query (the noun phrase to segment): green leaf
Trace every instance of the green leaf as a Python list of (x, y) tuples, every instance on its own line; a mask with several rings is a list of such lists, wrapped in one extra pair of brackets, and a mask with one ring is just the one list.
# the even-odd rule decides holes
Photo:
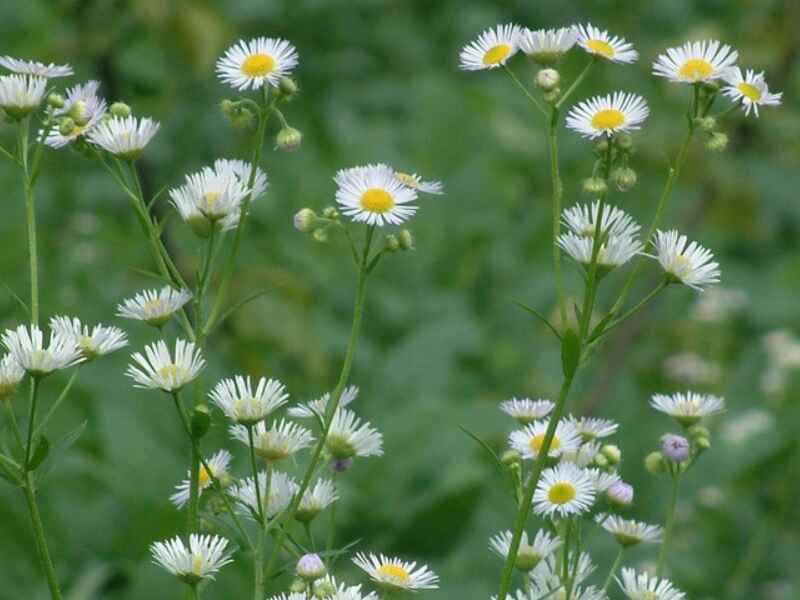
[(46, 437), (47, 436), (41, 436), (35, 448), (32, 456), (28, 465), (28, 469), (32, 471), (37, 469), (47, 457), (50, 451), (50, 444)]
[(613, 314), (609, 313), (599, 322), (597, 324), (590, 333), (588, 341), (591, 342), (598, 339), (608, 331), (612, 328), (605, 329), (613, 318)]
[(236, 303), (227, 309), (214, 325), (214, 329), (224, 322), (231, 314), (248, 303), (262, 296), (266, 295), (270, 291), (265, 290), (257, 292)]
[(561, 339), (561, 335), (545, 316), (536, 310), (518, 301), (514, 301), (519, 307), (525, 310), (533, 315), (548, 327), (558, 339)]
[(81, 437), (86, 428), (88, 421), (84, 421), (68, 433), (55, 444), (52, 452), (49, 453), (49, 457), (43, 467), (38, 474), (38, 479), (42, 479), (51, 472), (56, 462), (65, 455), (66, 451)]
[(21, 485), (23, 482), (23, 472), (19, 465), (12, 459), (4, 455), (0, 454), (0, 477), (16, 485)]
[(504, 470), (504, 466), (500, 459), (494, 451), (489, 445), (489, 444), (482, 439), (476, 434), (472, 432), (460, 424), (458, 427), (467, 435), (470, 437), (486, 450), (486, 451), (492, 458), (497, 464), (501, 470)]
[(4, 283), (3, 285), (8, 292), (12, 297), (24, 310), (26, 315), (30, 315), (30, 310), (28, 306), (13, 290), (9, 285)]
[(191, 429), (192, 435), (195, 440), (199, 440), (206, 435), (210, 427), (211, 419), (207, 407), (203, 406), (198, 406), (193, 411), (191, 419)]
[(562, 338), (562, 347), (561, 351), (562, 361), (562, 368), (565, 378), (572, 378), (579, 363), (580, 355), (580, 341), (577, 334), (571, 329), (567, 329)]
[(152, 271), (147, 270), (134, 267), (133, 266), (132, 270), (137, 273), (146, 277), (158, 280), (167, 285), (172, 285), (171, 280), (159, 274)]

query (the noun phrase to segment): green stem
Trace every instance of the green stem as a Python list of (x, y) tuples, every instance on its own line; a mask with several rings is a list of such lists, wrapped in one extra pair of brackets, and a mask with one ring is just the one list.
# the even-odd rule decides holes
[[(269, 571), (269, 567), (265, 570), (263, 557), (267, 531), (267, 507), (261, 503), (258, 479), (254, 473), (257, 496), (261, 518), (257, 552), (254, 567), (254, 600), (263, 600), (266, 580), (266, 575)], [(268, 505), (271, 491), (272, 475), (272, 462), (267, 460), (266, 467), (265, 501)], [(283, 546), (283, 537), (276, 538), (275, 550), (273, 556), (277, 555), (279, 548)], [(251, 451), (251, 459), (253, 455)]]
[(23, 486), (23, 490), (29, 511), (36, 544), (39, 552), (40, 561), (46, 577), (52, 600), (61, 600), (62, 597), (53, 563), (49, 552), (43, 525), (36, 501), (35, 497), (33, 472), (27, 471), (25, 477), (25, 482)]
[(199, 532), (199, 485), (200, 457), (199, 450), (196, 443), (191, 443), (191, 450), (190, 485), (190, 494), (187, 519), (187, 532), (192, 533)]
[(33, 189), (34, 184), (28, 158), (29, 150), (28, 140), (30, 123), (30, 117), (26, 117), (19, 123), (17, 140), (19, 161), (23, 172), (23, 182), (25, 201), (29, 258), (31, 324), (38, 325), (39, 318), (39, 293), (38, 270), (38, 254), (36, 216)]
[(261, 496), (259, 483), (258, 482), (258, 472), (254, 446), (253, 428), (252, 424), (247, 426), (248, 436), (248, 440), (250, 463), (251, 470), (255, 485), (257, 507), (258, 507), (257, 513), (261, 524), (263, 524), (266, 518), (265, 509)]
[(25, 459), (23, 465), (26, 472), (29, 470), (33, 439), (33, 435), (35, 428), (35, 418), (36, 414), (38, 397), (39, 380), (36, 376), (31, 378), (30, 399), (30, 404), (28, 424), (26, 444), (25, 445)]
[(602, 592), (607, 592), (610, 585), (616, 572), (619, 567), (623, 557), (624, 552), (624, 548), (620, 548), (618, 552), (615, 560), (611, 568), (602, 588)]
[(674, 524), (675, 510), (680, 487), (680, 473), (675, 473), (673, 477), (671, 496), (668, 506), (665, 522), (663, 541), (660, 548), (656, 570), (656, 577), (661, 578), (666, 560), (669, 543), (671, 540), (672, 529)]
[[(561, 203), (563, 195), (563, 186), (560, 176), (558, 154), (557, 133), (559, 121), (559, 112), (557, 107), (552, 107), (548, 130), (548, 137), (550, 154), (552, 189), (552, 233), (554, 242), (558, 239), (560, 232)], [(562, 328), (566, 326), (567, 318), (561, 269), (561, 252), (559, 247), (553, 242), (553, 254), (554, 274), (558, 305)]]
[(558, 110), (574, 92), (584, 80), (590, 71), (596, 60), (596, 59), (593, 55), (579, 75), (558, 101), (554, 107)]
[[(335, 560), (332, 554), (334, 548), (335, 540), (336, 516), (336, 508), (338, 501), (332, 503), (330, 510), (329, 529), (326, 544), (326, 550), (329, 557), (329, 570), (331, 569)], [(336, 484), (336, 477), (337, 473), (334, 472), (332, 479), (333, 479), (334, 488)]]
[(528, 89), (518, 78), (513, 72), (508, 65), (502, 65), (505, 71), (516, 85), (528, 99), (543, 115), (547, 116), (547, 112), (539, 101), (532, 95)]
[(3, 402), (4, 403), (9, 416), (9, 420), (12, 426), (12, 431), (14, 435), (15, 440), (18, 445), (20, 450), (24, 452), (24, 444), (22, 438), (21, 431), (18, 424), (12, 403), (9, 399)]
[(190, 585), (189, 588), (189, 596), (191, 600), (199, 600), (200, 596), (198, 588), (199, 587), (195, 584), (196, 585)]
[(40, 434), (43, 430), (46, 424), (53, 415), (56, 412), (60, 405), (68, 395), (72, 387), (78, 376), (81, 365), (78, 365), (73, 371), (67, 383), (48, 411), (40, 421), (35, 430), (34, 435)]

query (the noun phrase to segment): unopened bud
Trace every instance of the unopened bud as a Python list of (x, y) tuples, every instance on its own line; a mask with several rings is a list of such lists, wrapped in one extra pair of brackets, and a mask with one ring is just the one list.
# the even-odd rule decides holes
[(312, 236), (315, 241), (322, 243), (328, 242), (329, 238), (328, 233), (324, 228), (318, 228), (313, 231)]
[(632, 504), (634, 497), (634, 488), (630, 485), (622, 481), (617, 481), (608, 488), (607, 493), (609, 501), (621, 507), (626, 507)]
[(618, 190), (624, 192), (630, 190), (637, 182), (637, 176), (635, 171), (628, 167), (614, 169), (611, 174), (611, 178)]
[(318, 219), (315, 211), (309, 208), (303, 208), (294, 215), (293, 222), (294, 228), (303, 233), (310, 233), (316, 229)]
[(131, 112), (130, 106), (123, 102), (117, 102), (113, 103), (110, 108), (110, 111), (113, 116), (120, 117), (124, 118), (130, 116)]
[(610, 464), (615, 465), (620, 463), (622, 455), (621, 456), (621, 451), (618, 446), (610, 444), (602, 446), (600, 451), (608, 460)]
[(307, 584), (304, 580), (300, 578), (295, 578), (292, 582), (288, 590), (293, 593), (302, 594), (306, 591)]
[(710, 438), (710, 431), (704, 426), (697, 424), (695, 424), (688, 429), (689, 436), (693, 439), (702, 438)]
[(220, 103), (220, 108), (223, 114), (227, 117), (233, 117), (236, 110), (236, 103), (228, 99), (223, 99)]
[(555, 69), (547, 68), (545, 69), (541, 69), (537, 74), (535, 80), (537, 87), (546, 92), (550, 92), (556, 89), (560, 82), (560, 73)]
[(708, 116), (709, 117), (697, 118), (695, 121), (696, 125), (706, 132), (713, 132), (717, 126), (717, 122), (715, 118)]
[(583, 189), (587, 194), (594, 195), (601, 195), (606, 193), (608, 189), (607, 185), (604, 179), (597, 177), (591, 177), (583, 180)]
[(631, 151), (633, 148), (633, 138), (630, 133), (623, 132), (616, 135), (615, 138), (616, 146), (621, 150), (627, 152)]
[(544, 93), (542, 98), (549, 104), (554, 104), (558, 101), (561, 96), (561, 89), (557, 87), (552, 90)]
[(328, 598), (332, 596), (336, 593), (336, 588), (334, 584), (327, 579), (322, 581), (318, 582), (314, 585), (314, 589), (313, 596), (319, 599), (324, 599)]
[(402, 229), (399, 233), (398, 238), (401, 249), (406, 250), (414, 250), (414, 239), (413, 235), (410, 230), (406, 229)]
[(286, 126), (279, 131), (276, 137), (276, 144), (279, 149), (286, 151), (292, 151), (297, 149), (302, 143), (302, 133), (298, 130), (290, 126)]
[(501, 463), (507, 466), (511, 466), (519, 463), (521, 459), (521, 455), (515, 450), (506, 450), (501, 457)]
[(659, 451), (654, 451), (647, 455), (645, 459), (645, 466), (648, 471), (653, 474), (659, 474), (663, 473), (665, 469), (664, 464), (664, 460), (662, 455)]
[(394, 234), (390, 234), (385, 237), (384, 246), (385, 250), (389, 252), (395, 252), (400, 250), (400, 244), (398, 238)]
[(672, 434), (668, 434), (662, 437), (662, 453), (664, 457), (673, 462), (679, 463), (688, 459), (690, 455), (690, 443), (685, 437)]
[(322, 213), (323, 217), (329, 219), (334, 220), (339, 218), (339, 212), (334, 206), (329, 206), (324, 208)]
[(600, 155), (604, 155), (608, 152), (609, 142), (607, 138), (603, 137), (595, 143), (594, 149), (596, 154)]
[(298, 91), (298, 87), (296, 82), (292, 78), (288, 77), (284, 77), (279, 81), (278, 90), (282, 96), (288, 99), (294, 96)]
[(59, 127), (59, 131), (63, 136), (67, 136), (71, 135), (74, 131), (77, 125), (73, 119), (69, 117), (64, 117), (60, 122)]
[(695, 440), (696, 447), (698, 452), (703, 452), (711, 448), (711, 444), (710, 439), (706, 437), (701, 437)]
[(82, 126), (86, 125), (88, 123), (89, 119), (87, 106), (85, 102), (81, 100), (75, 100), (67, 114), (77, 125)]
[(232, 126), (237, 129), (248, 129), (252, 127), (255, 119), (252, 111), (247, 108), (238, 108), (230, 119)]
[(709, 150), (714, 151), (720, 152), (725, 150), (728, 144), (728, 137), (726, 134), (719, 132), (713, 132), (709, 138), (706, 142), (706, 146)]
[(601, 453), (596, 453), (592, 460), (593, 464), (601, 468), (605, 468), (610, 464), (606, 456)]
[(296, 564), (296, 572), (299, 577), (306, 580), (313, 581), (322, 577), (327, 573), (327, 571), (325, 566), (319, 555), (311, 553), (302, 555)]
[(47, 104), (51, 107), (55, 109), (59, 109), (64, 107), (66, 102), (64, 98), (61, 94), (55, 93), (50, 93), (47, 99)]

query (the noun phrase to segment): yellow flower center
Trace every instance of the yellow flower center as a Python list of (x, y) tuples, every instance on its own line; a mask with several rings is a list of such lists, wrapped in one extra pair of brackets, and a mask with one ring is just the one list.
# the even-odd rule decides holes
[(416, 178), (410, 174), (403, 172), (396, 172), (395, 177), (404, 185), (411, 188), (417, 188), (419, 184)]
[(244, 75), (251, 77), (264, 77), (274, 70), (276, 63), (274, 58), (268, 54), (257, 53), (249, 56), (242, 62), (241, 71)]
[[(543, 445), (545, 437), (545, 433), (540, 433), (533, 436), (529, 441), (529, 445), (531, 449), (538, 453), (541, 449)], [(550, 450), (556, 450), (560, 448), (560, 441), (558, 437), (554, 435), (551, 441)]]
[(607, 58), (612, 58), (615, 54), (615, 50), (608, 42), (597, 39), (587, 40), (586, 45), (591, 52), (601, 55)]
[(392, 209), (395, 203), (393, 197), (383, 189), (379, 188), (370, 188), (363, 193), (360, 200), (360, 203), (363, 209), (375, 213), (384, 213)]
[(671, 271), (676, 277), (681, 277), (687, 274), (691, 271), (692, 267), (691, 261), (684, 254), (679, 254), (673, 259), (671, 267)]
[(684, 77), (694, 80), (710, 76), (714, 70), (713, 66), (706, 60), (699, 58), (693, 58), (686, 61), (679, 69), (679, 74)]
[(409, 578), (409, 574), (407, 570), (398, 564), (390, 564), (392, 563), (382, 565), (376, 569), (376, 575), (379, 577), (385, 577), (391, 580), (405, 583)]
[(212, 192), (207, 192), (204, 196), (206, 206), (206, 210), (210, 212), (214, 210), (217, 199), (221, 196), (220, 192), (210, 191)]
[(199, 576), (201, 572), (203, 565), (203, 560), (201, 556), (195, 555), (192, 559), (192, 573)]
[(605, 130), (617, 128), (624, 124), (625, 120), (625, 115), (620, 111), (616, 109), (606, 109), (598, 111), (592, 118), (591, 123), (595, 129), (601, 129)]
[(163, 301), (159, 298), (146, 301), (143, 305), (144, 313), (152, 313), (160, 311), (163, 307)]
[(752, 101), (757, 102), (761, 99), (762, 95), (761, 90), (757, 87), (749, 83), (740, 82), (737, 87), (741, 93)]
[(211, 482), (211, 475), (205, 467), (201, 465), (198, 475), (198, 483), (200, 488), (206, 488)]
[(484, 65), (493, 65), (498, 64), (510, 54), (511, 46), (507, 44), (499, 44), (486, 51), (483, 57), (483, 61)]
[(575, 487), (570, 482), (558, 482), (551, 486), (548, 492), (548, 499), (555, 504), (564, 504), (574, 499), (576, 495)]
[(157, 371), (160, 377), (166, 379), (173, 378), (177, 377), (180, 371), (180, 367), (174, 363), (170, 363), (162, 367)]

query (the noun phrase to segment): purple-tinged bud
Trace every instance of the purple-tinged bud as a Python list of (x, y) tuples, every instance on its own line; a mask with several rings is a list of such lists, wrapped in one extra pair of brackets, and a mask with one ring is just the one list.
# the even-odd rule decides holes
[(624, 507), (630, 506), (633, 502), (634, 498), (634, 488), (630, 485), (622, 481), (618, 481), (610, 486), (607, 491), (607, 495), (610, 502), (619, 506)]
[(309, 581), (313, 581), (322, 577), (327, 573), (326, 568), (320, 557), (316, 554), (304, 554), (298, 561), (296, 567), (296, 572), (298, 576)]
[(674, 462), (679, 463), (688, 459), (690, 454), (690, 443), (686, 438), (678, 435), (668, 434), (662, 438), (662, 452), (665, 457)]

